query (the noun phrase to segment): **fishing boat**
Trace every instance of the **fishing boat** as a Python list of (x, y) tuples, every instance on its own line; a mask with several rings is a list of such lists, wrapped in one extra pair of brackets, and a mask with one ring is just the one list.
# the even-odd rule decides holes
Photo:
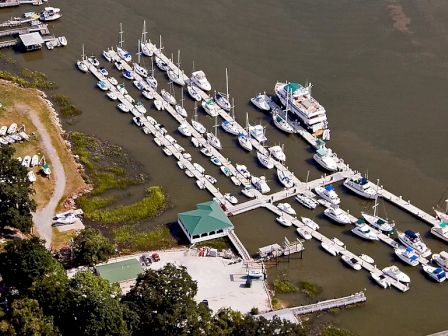
[(250, 185), (246, 185), (241, 191), (242, 194), (249, 198), (254, 198), (255, 196), (253, 187)]
[(364, 177), (353, 177), (351, 178), (347, 178), (343, 183), (344, 186), (360, 196), (370, 199), (374, 199), (378, 197), (378, 193), (377, 192), (372, 186), (368, 179)]
[(179, 133), (180, 133), (185, 136), (190, 137), (192, 134), (190, 129), (190, 125), (187, 123), (185, 122), (181, 124), (180, 125), (178, 128)]
[(257, 151), (257, 156), (258, 160), (261, 164), (263, 166), (266, 168), (270, 169), (274, 168), (274, 162), (271, 156), (266, 154), (260, 153), (262, 152)]
[(161, 89), (161, 95), (164, 100), (168, 103), (172, 105), (176, 105), (177, 102), (173, 95), (164, 89)]
[(33, 183), (37, 180), (35, 173), (33, 171), (29, 171), (27, 174), (27, 177), (30, 182)]
[(425, 273), (435, 281), (440, 283), (446, 280), (446, 275), (445, 271), (441, 268), (439, 267), (435, 267), (427, 265), (425, 265), (422, 267)]
[(336, 222), (342, 224), (350, 224), (351, 220), (347, 213), (343, 210), (338, 207), (331, 207), (324, 210), (324, 215), (325, 215)]
[(140, 43), (140, 47), (142, 54), (149, 57), (153, 56), (154, 50), (154, 46), (147, 38), (146, 23), (145, 19), (143, 23), (142, 37)]
[(262, 143), (266, 141), (267, 139), (265, 135), (265, 127), (263, 127), (260, 123), (259, 125), (255, 125), (253, 126), (249, 125), (248, 130), (249, 128), (249, 134), (256, 140), (260, 143)]
[(17, 130), (17, 125), (16, 123), (12, 123), (8, 128), (7, 130), (7, 134), (12, 135), (10, 134), (15, 134)]
[(341, 201), (334, 188), (331, 184), (330, 184), (323, 187), (322, 186), (318, 186), (314, 189), (315, 193), (332, 204), (336, 205), (340, 204)]
[(433, 254), (431, 260), (441, 267), (445, 270), (448, 271), (448, 252), (444, 251), (442, 251), (438, 254)]
[(194, 100), (198, 102), (202, 100), (202, 98), (199, 92), (197, 87), (191, 85), (187, 85), (187, 90), (189, 94)]
[(159, 110), (159, 111), (164, 109), (164, 107), (163, 102), (157, 99), (156, 98), (153, 102), (157, 110)]
[(287, 161), (286, 160), (286, 156), (283, 149), (283, 146), (276, 145), (274, 146), (268, 148), (268, 149), (272, 156), (272, 157), (281, 162)]
[(300, 236), (306, 240), (311, 240), (312, 238), (312, 234), (307, 229), (302, 227), (298, 227), (297, 229), (296, 227), (296, 231)]
[(341, 258), (343, 262), (352, 268), (357, 271), (360, 270), (361, 270), (362, 266), (358, 259), (351, 257), (350, 257), (346, 255), (342, 255)]
[(221, 161), (218, 157), (212, 156), (210, 159), (211, 162), (217, 166), (222, 166), (222, 162)]
[(252, 98), (251, 99), (251, 103), (261, 110), (265, 111), (269, 111), (271, 108), (268, 102), (270, 98), (264, 93), (264, 94), (259, 93), (258, 95)]
[(362, 254), (358, 257), (364, 261), (370, 264), (374, 264), (375, 260), (374, 262), (374, 259), (369, 256), (365, 254)]
[(228, 167), (223, 165), (224, 166), (220, 166), (220, 169), (223, 174), (228, 177), (231, 177), (233, 175), (231, 171)]
[(321, 242), (321, 247), (327, 252), (333, 256), (337, 256), (338, 254), (338, 252), (336, 248), (335, 244), (328, 243), (324, 242)]
[(313, 159), (322, 167), (327, 170), (330, 171), (334, 172), (338, 170), (338, 167), (331, 150), (324, 147), (320, 147), (322, 148), (317, 149), (315, 154), (313, 155)]
[(268, 193), (270, 192), (270, 188), (267, 184), (266, 182), (266, 178), (263, 176), (259, 177), (253, 176), (251, 178), (251, 182), (257, 190), (261, 192), (263, 194)]
[(142, 94), (146, 99), (150, 100), (154, 99), (154, 95), (152, 91), (148, 91), (144, 90), (143, 89)]
[(214, 176), (208, 175), (204, 175), (204, 176), (207, 180), (209, 183), (214, 184), (217, 182), (216, 178), (212, 177)]
[(238, 173), (242, 175), (245, 178), (250, 178), (251, 174), (250, 173), (245, 165), (236, 164), (235, 167)]
[(358, 224), (350, 231), (353, 233), (359, 237), (360, 237), (366, 240), (371, 240), (371, 241), (375, 240), (379, 240), (377, 233), (372, 230), (371, 227), (364, 223), (360, 224)]
[(111, 62), (113, 59), (112, 53), (109, 49), (107, 50), (103, 50), (102, 54), (105, 59), (109, 62)]
[(367, 214), (369, 213), (361, 212), (362, 216), (368, 224), (375, 228), (379, 230), (387, 233), (393, 231), (395, 225), (393, 223), (389, 223), (386, 219), (382, 218), (377, 215), (378, 201), (378, 197), (375, 198), (375, 203), (373, 207), (373, 215)]
[(226, 200), (232, 204), (237, 204), (238, 202), (237, 198), (229, 193), (225, 193), (224, 196)]
[(147, 111), (142, 102), (138, 101), (134, 106), (134, 107), (139, 113), (144, 114), (147, 112)]
[(104, 76), (108, 76), (108, 72), (106, 68), (102, 66), (98, 68), (99, 72)]
[(53, 21), (58, 19), (62, 17), (62, 15), (60, 11), (60, 8), (50, 7), (45, 7), (43, 11), (40, 12), (39, 19), (41, 21)]
[(276, 217), (276, 221), (282, 225), (286, 227), (290, 227), (292, 224), (292, 222), (285, 217), (283, 213), (278, 217)]
[(118, 81), (113, 77), (108, 77), (107, 79), (110, 84), (114, 86), (118, 85)]
[(307, 226), (313, 230), (318, 231), (320, 228), (318, 224), (309, 218), (303, 217), (301, 217), (301, 221)]
[(122, 103), (119, 103), (117, 106), (118, 109), (121, 110), (121, 111), (126, 113), (130, 111), (129, 107), (126, 105)]
[(431, 228), (430, 232), (437, 237), (447, 242), (448, 242), (448, 223), (442, 220), (441, 220), (439, 224), (436, 225)]
[(277, 111), (274, 111), (272, 114), (273, 121), (275, 126), (282, 131), (289, 134), (295, 133), (295, 131), (293, 127), (288, 123), (287, 118), (287, 111), (284, 119)]
[(419, 233), (415, 232), (411, 230), (407, 230), (403, 233), (404, 232), (399, 232), (397, 231), (398, 238), (401, 243), (406, 246), (409, 247), (413, 248), (416, 253), (424, 257), (430, 256), (431, 252), (431, 251), (427, 246), (422, 240)]
[(117, 53), (121, 59), (122, 59), (126, 62), (131, 62), (132, 58), (132, 57), (131, 53), (124, 49), (123, 46), (124, 41), (123, 40), (123, 34), (122, 23), (120, 23), (120, 30), (119, 34), (120, 38), (119, 42), (119, 46), (117, 46), (116, 51), (117, 49)]
[(289, 203), (278, 203), (277, 206), (277, 208), (286, 213), (292, 216), (296, 216), (296, 212)]
[(101, 80), (97, 82), (97, 86), (102, 90), (105, 91), (109, 90), (109, 84), (105, 81)]
[(21, 165), (27, 168), (31, 167), (30, 166), (31, 160), (31, 156), (28, 156), (28, 155), (24, 157), (22, 161)]
[(201, 89), (205, 91), (209, 91), (211, 90), (211, 86), (206, 77), (204, 72), (201, 70), (197, 71), (194, 71), (191, 76), (191, 79), (192, 83), (199, 87)]
[(304, 206), (309, 209), (314, 209), (317, 207), (318, 203), (317, 201), (310, 197), (304, 194), (298, 194), (295, 198), (298, 202)]
[(370, 272), (372, 279), (381, 287), (385, 289), (389, 287), (390, 285), (390, 284), (385, 275), (380, 273)]
[(418, 256), (411, 247), (398, 247), (394, 249), (394, 251), (395, 255), (404, 262), (409, 265), (413, 266), (417, 266), (419, 263)]
[(397, 266), (393, 265), (388, 267), (383, 268), (383, 273), (400, 282), (404, 283), (408, 283), (411, 281), (409, 276), (400, 270)]
[(214, 99), (209, 99), (207, 100), (202, 102), (201, 105), (206, 113), (213, 117), (214, 117), (218, 116), (219, 112), (218, 111), (219, 108), (213, 100)]
[(285, 169), (281, 169), (277, 168), (277, 176), (282, 185), (287, 188), (291, 188), (294, 186), (293, 177), (292, 173), (289, 170)]
[(31, 167), (37, 166), (39, 162), (39, 156), (37, 155), (33, 155), (31, 159), (30, 166), (31, 164)]

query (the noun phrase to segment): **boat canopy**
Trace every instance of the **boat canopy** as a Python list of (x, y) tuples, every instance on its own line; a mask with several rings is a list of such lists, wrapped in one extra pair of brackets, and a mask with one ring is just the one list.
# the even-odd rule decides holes
[(409, 247), (406, 247), (406, 252), (413, 252), (413, 249)]
[(364, 185), (368, 183), (369, 182), (367, 178), (365, 177), (361, 177), (363, 178), (359, 179), (359, 183), (360, 185)]
[(334, 189), (334, 188), (331, 184), (326, 186), (325, 185), (325, 189), (328, 191), (333, 191)]
[(318, 149), (317, 148), (316, 152), (319, 156), (323, 156), (327, 155), (328, 151), (325, 147), (322, 147)]
[(376, 222), (378, 225), (381, 225), (386, 223), (383, 219), (379, 218), (378, 219)]
[(364, 219), (362, 218), (358, 218), (356, 224), (360, 225), (361, 224), (365, 224), (366, 223)]
[(291, 82), (284, 86), (285, 91), (292, 93), (294, 93), (299, 90), (300, 90), (304, 87), (301, 84), (293, 82)]
[(406, 230), (405, 233), (405, 235), (409, 237), (409, 238), (413, 240), (418, 238), (418, 236), (414, 231), (410, 230)]

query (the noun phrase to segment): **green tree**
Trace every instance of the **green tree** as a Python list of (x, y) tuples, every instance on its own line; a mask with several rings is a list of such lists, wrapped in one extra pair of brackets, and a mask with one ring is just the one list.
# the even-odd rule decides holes
[(26, 240), (17, 240), (9, 242), (5, 248), (5, 252), (0, 254), (0, 264), (1, 274), (6, 285), (14, 287), (21, 291), (25, 290), (31, 287), (34, 281), (53, 274), (59, 274), (62, 276), (65, 272), (61, 264), (51, 256), (50, 252), (43, 246), (43, 241), (36, 237)]
[(128, 305), (130, 309), (136, 312), (139, 317), (140, 322), (136, 330), (135, 329), (133, 335), (147, 335), (149, 331), (153, 335), (175, 335), (208, 334), (212, 324), (211, 322), (210, 311), (205, 305), (199, 305), (193, 300), (197, 292), (197, 283), (191, 279), (184, 266), (179, 268), (171, 264), (169, 264), (159, 270), (148, 270), (143, 274), (139, 275), (136, 284), (127, 295), (123, 298), (123, 302)]
[(87, 265), (92, 266), (100, 262), (105, 261), (112, 255), (114, 254), (115, 250), (114, 245), (105, 237), (97, 230), (93, 228), (87, 228), (82, 230), (80, 234), (76, 236), (73, 242), (74, 255), (75, 261), (78, 265)]
[[(58, 335), (57, 328), (54, 326), (52, 318), (44, 315), (37, 301), (32, 299), (26, 298), (22, 299), (16, 300), (12, 303), (9, 314), (10, 326), (14, 330), (14, 334), (26, 336), (49, 336)], [(7, 331), (10, 332), (11, 328)]]
[(19, 229), (23, 232), (30, 232), (32, 225), (32, 217), (31, 212), (35, 210), (35, 204), (30, 196), (34, 191), (32, 184), (27, 177), (27, 169), (21, 165), (19, 161), (13, 158), (15, 152), (14, 148), (10, 146), (0, 145), (0, 227), (8, 226)]

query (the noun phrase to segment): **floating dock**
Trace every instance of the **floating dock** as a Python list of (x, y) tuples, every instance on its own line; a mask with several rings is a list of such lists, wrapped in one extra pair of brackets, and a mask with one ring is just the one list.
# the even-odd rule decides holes
[(38, 6), (43, 4), (43, 1), (41, 0), (2, 0), (4, 1), (0, 1), (0, 8), (11, 7), (27, 4)]

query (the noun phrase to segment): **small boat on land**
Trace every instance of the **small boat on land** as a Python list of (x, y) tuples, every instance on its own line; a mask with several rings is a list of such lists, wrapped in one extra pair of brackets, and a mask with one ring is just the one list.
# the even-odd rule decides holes
[(258, 95), (252, 98), (251, 99), (251, 103), (261, 110), (265, 111), (269, 111), (271, 108), (268, 102), (269, 98), (270, 99), (265, 93), (263, 94), (259, 93)]
[(304, 206), (309, 209), (314, 209), (317, 207), (318, 203), (317, 201), (310, 197), (304, 194), (298, 194), (295, 198), (298, 202)]
[(346, 212), (338, 207), (331, 207), (324, 210), (324, 215), (325, 215), (336, 222), (342, 224), (350, 224), (351, 222), (350, 218)]
[(360, 270), (361, 270), (362, 267), (360, 262), (355, 258), (350, 257), (345, 255), (342, 255), (341, 258), (343, 262), (352, 268), (357, 271)]
[(0, 137), (0, 144), (4, 145), (8, 145), (10, 143), (2, 137)]
[(372, 230), (367, 224), (364, 223), (358, 224), (350, 231), (359, 237), (362, 238), (366, 240), (379, 240), (377, 233)]
[(303, 238), (306, 240), (310, 240), (312, 239), (312, 235), (308, 229), (302, 227), (298, 227), (297, 229), (296, 227), (296, 232)]
[(301, 221), (307, 226), (313, 230), (318, 231), (320, 227), (319, 226), (318, 224), (309, 218), (303, 217), (301, 217)]
[(395, 255), (404, 262), (409, 265), (413, 266), (417, 266), (419, 263), (418, 256), (411, 247), (399, 247), (394, 249)]
[(199, 92), (197, 87), (191, 85), (187, 85), (187, 90), (189, 94), (194, 100), (198, 102), (202, 100), (202, 98)]
[(121, 110), (121, 111), (126, 113), (130, 111), (129, 107), (126, 105), (122, 103), (119, 103), (117, 106), (118, 109)]
[(22, 163), (20, 164), (23, 166), (27, 168), (31, 167), (30, 166), (31, 160), (31, 156), (25, 156), (23, 159)]
[(2, 126), (0, 129), (0, 136), (2, 136), (6, 135), (8, 128), (7, 126)]
[(224, 196), (226, 200), (232, 204), (237, 204), (238, 202), (237, 198), (229, 193), (225, 193)]
[(318, 195), (329, 202), (335, 205), (337, 205), (341, 203), (340, 199), (335, 190), (333, 186), (331, 184), (329, 185), (324, 186), (326, 187), (319, 186), (314, 189), (317, 195)]
[(337, 256), (338, 254), (338, 252), (336, 248), (335, 244), (328, 243), (322, 242), (321, 243), (321, 247), (326, 251), (333, 256)]
[(424, 257), (430, 256), (431, 252), (431, 251), (428, 247), (422, 240), (419, 233), (415, 232), (411, 230), (407, 230), (404, 232), (397, 232), (398, 238), (401, 243), (406, 246), (409, 247), (413, 248), (416, 253)]
[(292, 222), (286, 218), (283, 214), (283, 213), (278, 217), (277, 216), (276, 221), (282, 225), (286, 227), (290, 227), (292, 224)]
[(192, 83), (193, 83), (201, 89), (205, 91), (209, 91), (211, 90), (211, 86), (206, 77), (204, 72), (201, 70), (197, 71), (194, 71), (191, 76), (191, 79)]
[(386, 267), (382, 270), (384, 274), (388, 275), (389, 276), (394, 279), (403, 283), (408, 283), (411, 281), (409, 276), (400, 270), (397, 266), (393, 265), (392, 266)]
[(27, 174), (27, 177), (30, 182), (33, 183), (37, 180), (35, 173), (33, 171), (29, 171)]
[(270, 169), (274, 168), (274, 162), (271, 156), (267, 154), (264, 154), (258, 151), (257, 152), (257, 157), (259, 162), (266, 168)]
[(37, 155), (33, 155), (31, 161), (30, 166), (31, 164), (31, 167), (37, 166), (39, 162), (39, 156)]
[(241, 191), (242, 194), (249, 198), (254, 198), (255, 196), (253, 189), (254, 188), (250, 185), (246, 185)]
[(374, 199), (379, 196), (378, 195), (377, 191), (373, 188), (367, 178), (363, 177), (359, 177), (361, 178), (350, 178), (346, 179), (343, 183), (344, 186), (360, 196), (370, 199)]
[(423, 268), (424, 272), (430, 277), (437, 282), (440, 283), (446, 280), (446, 275), (445, 271), (442, 268), (438, 267), (428, 266), (430, 265), (424, 265)]
[(388, 281), (386, 276), (384, 274), (378, 273), (370, 272), (372, 279), (381, 287), (385, 289), (389, 287), (390, 285), (389, 281)]
[(277, 208), (286, 213), (292, 216), (296, 216), (296, 212), (289, 203), (279, 203), (278, 205), (277, 203)]
[(8, 127), (7, 132), (8, 135), (15, 134), (17, 130), (17, 124), (15, 123), (13, 123)]

